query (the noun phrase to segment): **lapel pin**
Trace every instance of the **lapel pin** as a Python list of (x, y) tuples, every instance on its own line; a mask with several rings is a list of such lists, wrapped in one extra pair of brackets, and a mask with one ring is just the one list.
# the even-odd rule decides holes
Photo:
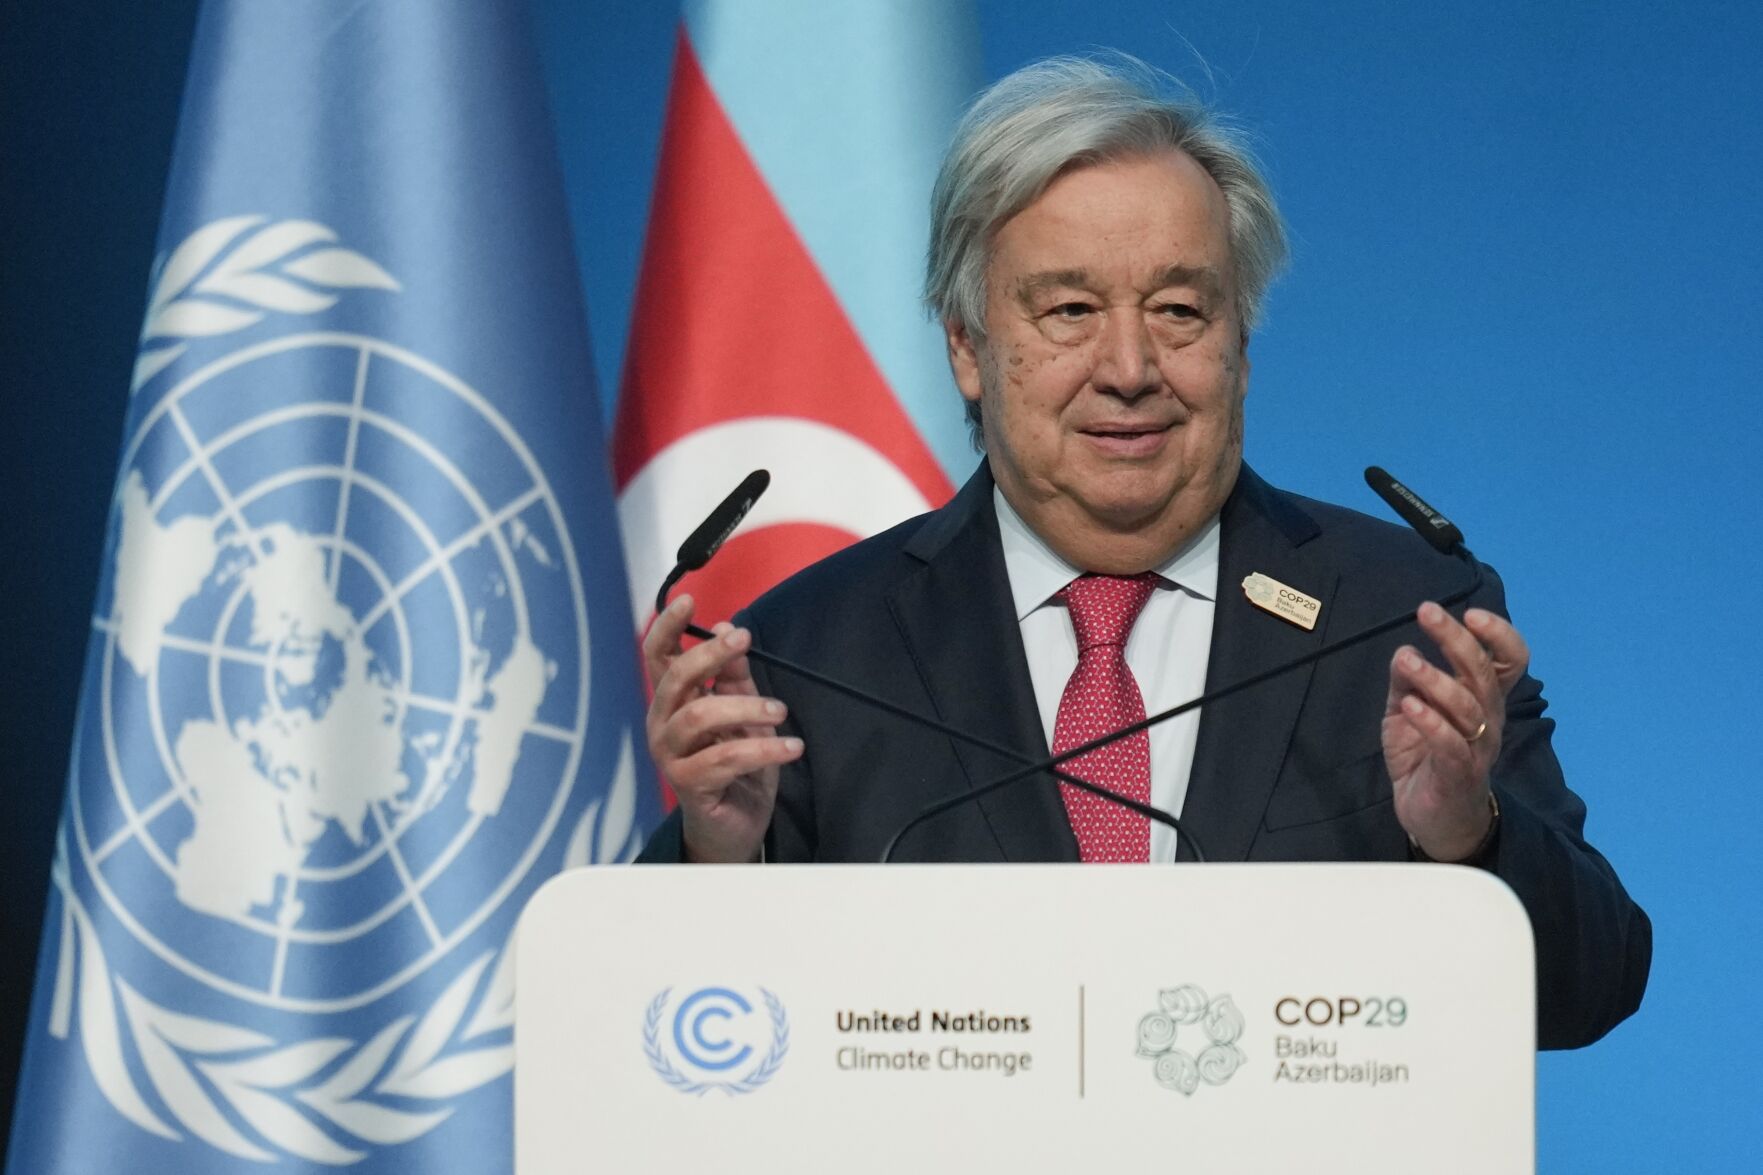
[(1246, 595), (1252, 604), (1308, 631), (1313, 630), (1320, 615), (1320, 602), (1260, 572), (1254, 572), (1241, 581)]

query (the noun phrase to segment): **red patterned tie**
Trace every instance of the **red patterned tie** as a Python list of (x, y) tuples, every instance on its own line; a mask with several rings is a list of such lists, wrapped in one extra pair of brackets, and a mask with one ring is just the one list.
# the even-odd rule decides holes
[[(1153, 572), (1131, 577), (1084, 575), (1059, 593), (1068, 606), (1079, 649), (1079, 661), (1064, 690), (1057, 714), (1052, 751), (1056, 755), (1147, 717), (1141, 691), (1125, 659), (1125, 646), (1133, 625), (1159, 580)], [(1149, 858), (1150, 821), (1127, 809), (1063, 783), (1061, 795), (1084, 862), (1144, 862)], [(1146, 803), (1150, 800), (1149, 733), (1142, 731), (1065, 763), (1062, 768), (1071, 774)]]

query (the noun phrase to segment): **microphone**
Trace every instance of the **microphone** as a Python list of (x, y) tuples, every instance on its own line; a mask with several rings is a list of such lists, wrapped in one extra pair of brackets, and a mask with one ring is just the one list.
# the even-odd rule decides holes
[(702, 568), (718, 551), (748, 514), (769, 485), (771, 476), (767, 470), (759, 469), (750, 473), (683, 542), (676, 554), (676, 564), (663, 582), (657, 596), (656, 611), (665, 611), (668, 593), (685, 574)]
[[(755, 470), (697, 527), (676, 552), (676, 564), (663, 583), (656, 597), (657, 613), (666, 609), (668, 592), (687, 572), (702, 568), (724, 544), (768, 486), (771, 478), (766, 470)], [(795, 675), (904, 720), (1018, 763), (1032, 764), (1036, 762), (1020, 752), (919, 713), (750, 644), (747, 655), (751, 659)], [(1174, 815), (1054, 767), (1035, 765), (1034, 771), (1043, 771), (1079, 789), (1111, 801), (1170, 828), (1187, 841), (1199, 861), (1205, 860), (1199, 845)], [(695, 624), (687, 624), (685, 633), (703, 641), (716, 639), (714, 633)]]
[[(1416, 621), (1418, 608), (1322, 646), (1308, 653), (1202, 695), (1042, 761), (1008, 773), (961, 794), (926, 806), (897, 830), (884, 849), (881, 862), (888, 863), (906, 834), (929, 819), (1037, 774), (1056, 770), (1061, 764), (1183, 714), (1255, 686)], [(1472, 571), (1469, 584), (1437, 602), (1445, 608), (1466, 600), (1484, 584), (1481, 568), (1464, 544), (1459, 530), (1417, 495), (1380, 468), (1371, 466), (1364, 473), (1368, 484), (1415, 530), (1440, 552), (1462, 559)]]
[(1458, 528), (1408, 488), (1379, 466), (1370, 466), (1363, 472), (1366, 482), (1392, 509), (1431, 545), (1442, 554), (1453, 555), (1463, 547), (1463, 536)]

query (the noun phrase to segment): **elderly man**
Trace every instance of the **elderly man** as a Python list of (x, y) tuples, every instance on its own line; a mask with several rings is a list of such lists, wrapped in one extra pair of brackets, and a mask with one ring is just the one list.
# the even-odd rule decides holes
[[(1275, 664), (1463, 586), (1466, 567), (1432, 552), (1410, 531), (1272, 488), (1242, 463), (1248, 336), (1285, 246), (1277, 210), (1252, 160), (1204, 110), (1159, 96), (1154, 79), (1131, 67), (1057, 58), (1027, 67), (989, 89), (960, 125), (936, 186), (926, 297), (945, 327), (951, 365), (985, 461), (949, 505), (843, 551), (770, 591), (713, 641), (681, 648), (693, 602), (682, 596), (656, 620), (643, 646), (655, 689), (647, 740), (680, 805), (644, 853), (646, 861), (870, 861), (915, 812), (1012, 770), (1019, 762), (922, 731), (782, 672), (767, 677), (743, 655), (753, 642), (1038, 760)], [(1460, 620), (1427, 603), (1414, 630), (1362, 645), (1066, 763), (1071, 773), (1178, 814), (1213, 860), (1426, 860), (1471, 863), (1497, 872), (1520, 896), (1536, 929), (1540, 1045), (1566, 1048), (1596, 1040), (1637, 1007), (1650, 963), (1651, 925), (1583, 835), (1584, 805), (1564, 784), (1524, 641), (1504, 616), (1502, 588), (1492, 572)], [(912, 830), (897, 856), (936, 861), (1169, 861), (1184, 850), (1163, 826), (1043, 775), (954, 809)], [(1241, 586), (1251, 575), (1303, 598), (1309, 626), (1255, 605)]]

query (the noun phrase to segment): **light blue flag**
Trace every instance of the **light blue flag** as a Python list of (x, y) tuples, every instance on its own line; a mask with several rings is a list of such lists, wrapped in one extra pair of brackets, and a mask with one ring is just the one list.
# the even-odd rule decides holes
[(629, 859), (658, 812), (637, 733), (642, 701), (578, 281), (539, 70), (520, 3), (235, 1), (208, 3), (199, 23), (117, 477), (8, 1169), (17, 1175), (331, 1169), (478, 1175), (510, 1169), (512, 930), (524, 902), (549, 874), (569, 865)]

